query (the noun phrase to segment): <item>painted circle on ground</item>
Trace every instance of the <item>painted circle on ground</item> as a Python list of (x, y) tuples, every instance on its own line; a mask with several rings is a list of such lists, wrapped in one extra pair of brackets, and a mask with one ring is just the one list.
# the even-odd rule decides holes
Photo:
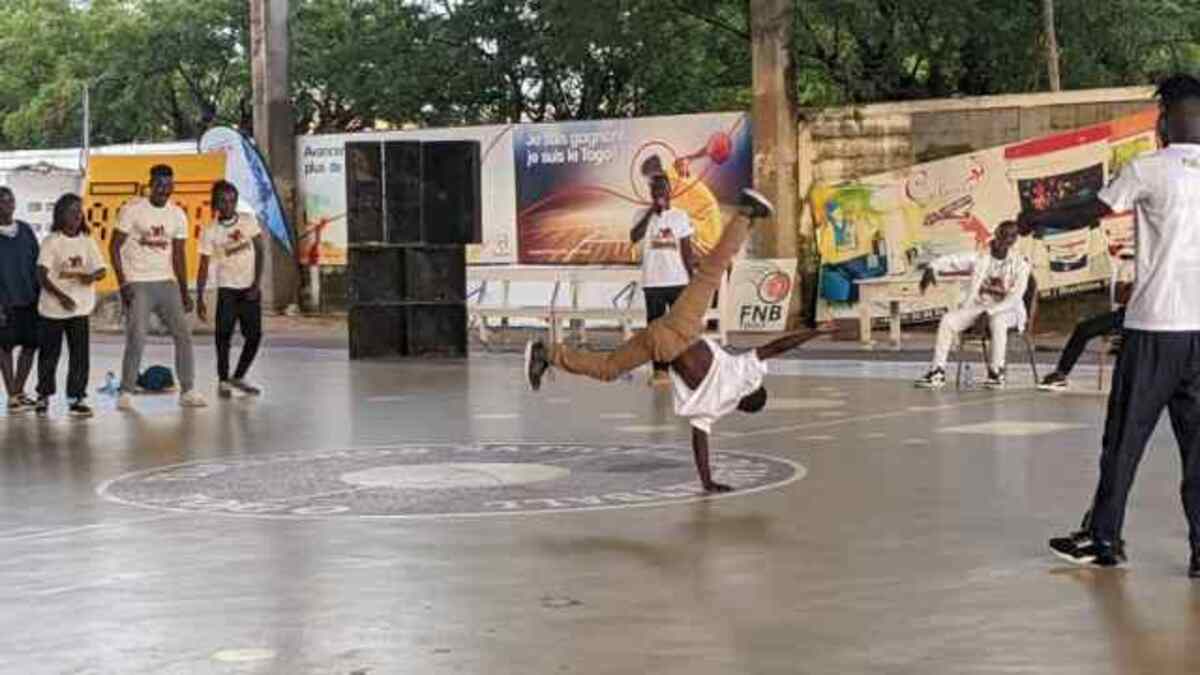
[(804, 477), (806, 469), (790, 461), (753, 452), (718, 451), (711, 453), (714, 479), (735, 487), (733, 492), (710, 496), (700, 489), (690, 448), (628, 444), (483, 443), (479, 444), (419, 444), (229, 458), (160, 467), (128, 474), (99, 486), (98, 494), (114, 502), (162, 510), (273, 518), (419, 518), (487, 516), (598, 510), (681, 504), (702, 499), (735, 497), (782, 486)]

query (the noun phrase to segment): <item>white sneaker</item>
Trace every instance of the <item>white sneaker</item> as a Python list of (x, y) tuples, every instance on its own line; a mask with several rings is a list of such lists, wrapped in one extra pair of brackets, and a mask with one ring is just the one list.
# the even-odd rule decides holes
[(133, 399), (131, 393), (122, 391), (119, 396), (118, 395), (116, 406), (118, 410), (126, 411), (130, 411), (134, 410)]
[(180, 406), (183, 407), (197, 408), (206, 407), (208, 404), (204, 396), (193, 390), (181, 394), (179, 401)]

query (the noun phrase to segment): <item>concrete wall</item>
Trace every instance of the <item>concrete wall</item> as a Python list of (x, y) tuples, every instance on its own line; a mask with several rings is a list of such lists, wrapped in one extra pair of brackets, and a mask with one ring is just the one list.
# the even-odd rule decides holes
[[(903, 102), (830, 109), (802, 109), (799, 122), (799, 170), (801, 194), (806, 196), (814, 181), (837, 182), (903, 168), (913, 164), (1051, 134), (1113, 119), (1154, 105), (1151, 87), (1131, 87), (1034, 94), (1025, 94)], [(806, 200), (801, 204), (800, 233), (803, 241), (811, 241), (812, 223)]]

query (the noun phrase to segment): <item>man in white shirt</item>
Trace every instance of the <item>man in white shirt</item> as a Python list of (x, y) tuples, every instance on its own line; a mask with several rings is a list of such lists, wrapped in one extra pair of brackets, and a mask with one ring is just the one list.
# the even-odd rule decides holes
[(1103, 436), (1099, 480), (1084, 530), (1049, 540), (1053, 553), (1075, 564), (1112, 567), (1126, 562), (1121, 537), (1127, 501), (1139, 461), (1165, 407), (1168, 411), (1181, 454), (1184, 475), (1181, 490), (1192, 552), (1188, 574), (1200, 579), (1200, 300), (1196, 294), (1200, 286), (1200, 80), (1184, 74), (1165, 79), (1159, 86), (1161, 130), (1168, 147), (1132, 160), (1094, 197), (1038, 213), (1023, 213), (1019, 221), (1025, 230), (1068, 229), (1114, 214), (1134, 210), (1136, 233), (1136, 283), (1125, 311), (1124, 343), (1115, 367)]
[[(203, 321), (208, 319), (204, 295), (210, 268), (216, 272), (218, 289), (215, 327), (218, 379), (218, 396), (229, 399), (235, 389), (247, 395), (257, 396), (262, 390), (245, 379), (257, 352), (262, 338), (261, 278), (265, 253), (261, 227), (255, 215), (237, 212), (238, 190), (232, 183), (222, 180), (213, 185), (210, 200), (218, 218), (204, 229), (200, 244), (200, 261), (197, 276), (197, 315)], [(230, 378), (229, 364), (233, 332), (240, 325), (244, 342), (236, 368)]]
[(180, 405), (186, 407), (202, 407), (208, 404), (194, 388), (194, 359), (190, 327), (185, 316), (194, 306), (188, 291), (185, 247), (188, 236), (188, 219), (182, 209), (169, 201), (174, 188), (173, 169), (161, 164), (150, 168), (150, 191), (148, 197), (135, 197), (121, 207), (109, 249), (127, 318), (125, 347), (118, 409), (132, 410), (131, 394), (138, 377), (150, 313), (156, 313), (174, 337), (176, 371), (181, 390)]
[[(652, 204), (640, 214), (630, 233), (630, 240), (635, 244), (644, 240), (642, 252), (643, 288), (648, 324), (665, 315), (670, 306), (674, 304), (691, 278), (691, 271), (695, 264), (691, 242), (692, 228), (688, 214), (683, 210), (671, 207), (671, 186), (666, 176), (660, 174), (650, 177)], [(654, 375), (652, 384), (670, 384), (667, 363), (656, 361), (653, 366)]]
[(919, 388), (937, 389), (946, 385), (945, 369), (950, 349), (960, 333), (969, 327), (982, 315), (988, 315), (990, 338), (988, 376), (984, 383), (989, 388), (1003, 388), (1006, 380), (1005, 371), (1008, 329), (1012, 328), (1023, 329), (1027, 319), (1023, 302), (1032, 266), (1023, 256), (1010, 251), (1018, 236), (1016, 222), (1006, 221), (997, 226), (987, 252), (954, 254), (936, 259), (925, 270), (920, 286), (923, 293), (939, 274), (970, 271), (972, 278), (966, 296), (959, 307), (946, 313), (940, 321), (932, 362), (929, 371), (914, 384)]
[(692, 444), (697, 468), (703, 488), (711, 492), (727, 492), (731, 487), (713, 481), (708, 456), (708, 436), (714, 421), (736, 409), (749, 413), (759, 412), (765, 405), (768, 395), (761, 383), (766, 369), (762, 361), (818, 336), (818, 331), (808, 331), (787, 335), (763, 347), (738, 355), (729, 354), (715, 342), (697, 339), (703, 329), (704, 317), (728, 265), (744, 243), (751, 219), (769, 216), (774, 209), (766, 198), (752, 190), (743, 190), (741, 204), (747, 210), (727, 226), (711, 252), (700, 261), (689, 284), (669, 312), (611, 353), (598, 353), (571, 349), (561, 344), (548, 347), (540, 341), (530, 341), (526, 348), (525, 372), (532, 390), (538, 390), (545, 372), (552, 364), (567, 372), (609, 382), (654, 359), (670, 363), (676, 413), (690, 419), (692, 426)]

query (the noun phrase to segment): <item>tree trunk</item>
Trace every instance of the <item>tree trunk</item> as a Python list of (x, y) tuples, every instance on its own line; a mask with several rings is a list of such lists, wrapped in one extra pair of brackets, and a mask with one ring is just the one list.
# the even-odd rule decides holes
[(1054, 0), (1043, 0), (1043, 30), (1045, 38), (1046, 57), (1049, 85), (1050, 91), (1060, 91), (1061, 87), (1059, 54), (1056, 34), (1054, 12)]

